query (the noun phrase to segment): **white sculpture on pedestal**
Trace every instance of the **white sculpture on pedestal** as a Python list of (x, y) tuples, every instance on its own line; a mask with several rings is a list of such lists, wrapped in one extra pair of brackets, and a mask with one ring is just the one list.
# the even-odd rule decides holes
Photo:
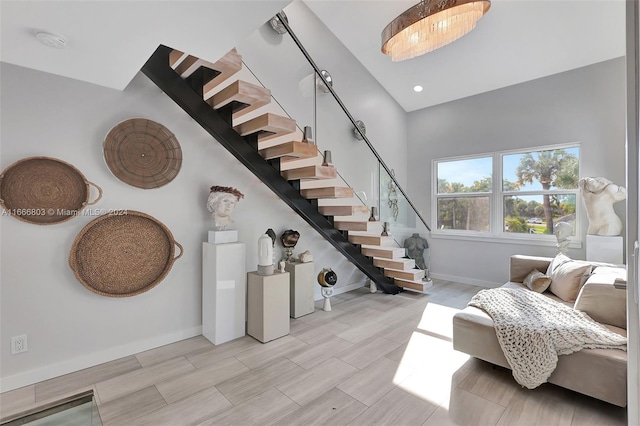
[(226, 230), (227, 226), (234, 223), (230, 216), (236, 205), (244, 196), (241, 192), (234, 188), (221, 186), (211, 186), (210, 193), (207, 202), (207, 210), (212, 213), (213, 218), (215, 222), (215, 226), (216, 230)]
[(579, 180), (579, 186), (586, 210), (589, 221), (589, 227), (587, 231), (588, 235), (611, 236), (616, 236), (621, 234), (622, 230), (622, 222), (613, 209), (613, 204), (626, 199), (626, 189), (613, 183), (607, 179), (602, 177), (587, 177)]

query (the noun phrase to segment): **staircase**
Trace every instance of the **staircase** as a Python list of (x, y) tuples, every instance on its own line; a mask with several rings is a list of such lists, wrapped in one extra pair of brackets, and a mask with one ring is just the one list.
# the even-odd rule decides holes
[[(354, 197), (353, 189), (340, 183), (335, 167), (323, 164), (323, 158), (316, 145), (301, 140), (302, 135), (294, 119), (272, 112), (261, 112), (272, 100), (270, 91), (263, 87), (234, 77), (243, 68), (242, 57), (233, 49), (214, 64), (165, 46), (160, 46), (141, 69), (145, 74), (239, 160), (378, 286), (385, 293), (396, 294), (402, 289), (424, 292), (429, 284), (422, 280), (425, 271), (416, 268), (414, 260), (405, 258), (405, 249), (398, 246), (393, 237), (381, 236), (382, 227), (380, 222), (368, 220), (368, 207), (347, 202)], [(345, 200), (340, 202), (326, 200)]]

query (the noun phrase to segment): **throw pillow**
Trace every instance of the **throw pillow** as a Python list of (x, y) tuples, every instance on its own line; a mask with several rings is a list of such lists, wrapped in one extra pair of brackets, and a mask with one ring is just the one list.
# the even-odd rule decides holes
[(529, 289), (539, 293), (543, 293), (550, 286), (551, 282), (551, 278), (538, 270), (534, 269), (527, 275), (523, 281), (523, 284)]
[(550, 291), (561, 299), (568, 302), (575, 302), (577, 295), (591, 273), (592, 265), (588, 263), (573, 260), (562, 254), (558, 254), (552, 261), (547, 271), (547, 275), (551, 277), (551, 283), (549, 287)]

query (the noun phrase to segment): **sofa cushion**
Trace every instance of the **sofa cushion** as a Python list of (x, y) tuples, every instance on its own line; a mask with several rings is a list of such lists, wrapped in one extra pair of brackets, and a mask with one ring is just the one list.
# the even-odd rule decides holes
[(525, 278), (522, 283), (529, 289), (539, 293), (543, 293), (549, 286), (551, 282), (551, 278), (543, 273), (536, 269), (533, 269)]
[(553, 260), (547, 270), (547, 275), (551, 277), (551, 283), (549, 287), (550, 291), (563, 300), (569, 302), (575, 302), (579, 292), (591, 273), (593, 266), (589, 263), (573, 260), (562, 254), (558, 254)]

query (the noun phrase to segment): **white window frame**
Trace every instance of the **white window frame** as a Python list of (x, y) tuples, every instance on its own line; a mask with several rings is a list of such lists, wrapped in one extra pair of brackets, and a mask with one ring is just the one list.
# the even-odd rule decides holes
[[(431, 216), (436, 224), (431, 233), (433, 238), (487, 241), (492, 241), (504, 243), (525, 244), (545, 246), (554, 246), (557, 242), (555, 235), (514, 233), (505, 232), (503, 228), (504, 207), (503, 202), (505, 195), (518, 195), (522, 196), (531, 195), (558, 194), (575, 194), (576, 200), (576, 208), (575, 235), (569, 238), (571, 248), (582, 248), (582, 204), (579, 189), (565, 189), (526, 191), (502, 191), (503, 177), (503, 156), (508, 155), (572, 148), (578, 148), (579, 152), (578, 164), (579, 174), (582, 169), (582, 148), (580, 142), (539, 146), (460, 156), (432, 159), (432, 197)], [(453, 161), (469, 160), (488, 157), (492, 158), (492, 192), (462, 193), (454, 193), (438, 194), (438, 182), (437, 167), (438, 163)], [(437, 229), (437, 222), (438, 214), (437, 207), (439, 198), (447, 198), (454, 197), (458, 195), (462, 197), (488, 196), (490, 200), (489, 225), (489, 232), (445, 229), (445, 230)]]

